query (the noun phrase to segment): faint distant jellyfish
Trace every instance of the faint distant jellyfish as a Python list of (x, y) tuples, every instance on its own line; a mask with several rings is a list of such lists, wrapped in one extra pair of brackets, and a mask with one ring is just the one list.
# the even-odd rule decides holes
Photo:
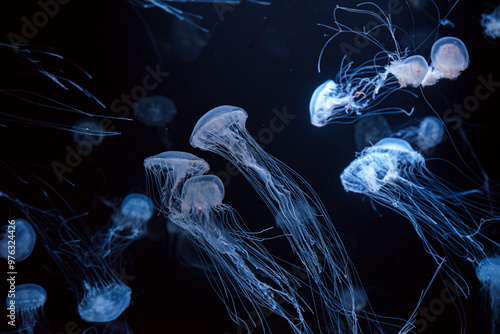
[(174, 19), (172, 23), (170, 34), (170, 38), (174, 52), (184, 61), (192, 61), (196, 59), (207, 45), (210, 37), (210, 34), (201, 30), (184, 20)]
[(368, 146), (376, 143), (383, 138), (387, 137), (390, 133), (390, 127), (387, 121), (383, 116), (379, 115), (375, 115), (373, 116), (368, 116), (362, 119), (356, 123), (355, 128), (355, 137), (356, 149), (359, 151)]
[[(12, 202), (31, 224), (37, 233), (37, 237), (53, 258), (65, 277), (78, 302), (78, 311), (83, 320), (91, 322), (107, 322), (116, 319), (130, 305), (131, 292), (130, 288), (120, 281), (112, 271), (104, 259), (98, 246), (93, 243), (87, 225), (82, 221), (81, 216), (75, 216), (63, 198), (57, 195), (62, 204), (60, 208), (53, 207), (55, 198), (50, 199), (50, 210), (37, 208), (9, 195), (4, 192), (0, 192), (0, 198)], [(67, 209), (70, 218), (66, 219), (59, 209)], [(44, 197), (49, 197), (44, 189)]]
[(467, 49), (463, 42), (459, 39), (454, 37), (443, 37), (435, 42), (431, 50), (431, 64), (425, 78), (421, 84), (422, 87), (435, 84), (438, 80), (444, 78), (454, 80), (469, 66), (469, 57)]
[(444, 134), (444, 126), (442, 121), (436, 117), (432, 116), (427, 116), (421, 121), (419, 125), (412, 125), (404, 127), (389, 136), (402, 139), (417, 147), (420, 151), (425, 152), (436, 146), (442, 141)]
[(24, 219), (15, 219), (13, 224), (9, 224), (5, 229), (5, 233), (3, 235), (3, 239), (0, 240), (0, 255), (6, 260), (13, 259), (16, 263), (25, 260), (33, 251), (36, 239), (35, 231), (29, 222)]
[[(480, 205), (481, 193), (477, 190), (465, 191), (458, 189), (430, 172), (426, 167), (425, 160), (422, 155), (414, 150), (409, 143), (403, 140), (394, 138), (385, 138), (373, 146), (365, 148), (361, 153), (342, 173), (340, 177), (343, 186), (346, 191), (364, 194), (379, 203), (399, 213), (409, 219), (418, 235), (423, 241), (425, 250), (431, 255), (436, 263), (440, 263), (451, 252), (465, 260), (475, 263), (486, 257), (484, 249), (484, 243), (497, 244), (481, 233), (482, 223), (491, 216), (487, 205)], [(443, 265), (453, 272), (450, 264)]]
[(100, 245), (102, 252), (102, 256), (110, 263), (116, 260), (132, 242), (139, 239), (145, 235), (146, 231), (146, 224), (153, 215), (154, 210), (152, 201), (145, 195), (138, 193), (131, 193), (123, 200), (119, 209), (111, 216), (111, 227), (105, 232), (101, 234), (97, 234), (94, 238), (96, 244)]
[(162, 127), (171, 122), (175, 116), (177, 112), (174, 102), (170, 99), (166, 97), (158, 95), (154, 95), (146, 97), (135, 104), (134, 109), (134, 115), (137, 120), (144, 124), (149, 126)]
[(344, 308), (348, 309), (352, 309), (354, 311), (358, 311), (363, 309), (367, 304), (367, 297), (364, 290), (365, 289), (354, 287), (351, 289), (344, 289), (341, 293), (341, 299), (343, 303)]
[(79, 120), (73, 124), (73, 141), (78, 144), (82, 145), (84, 141), (89, 143), (86, 145), (95, 146), (101, 144), (104, 139), (104, 135), (106, 133), (99, 121), (93, 118), (88, 118), (88, 117)]
[(481, 24), (483, 28), (483, 32), (485, 36), (490, 38), (495, 39), (500, 37), (500, 6), (497, 6), (492, 12), (488, 14), (484, 13), (482, 15)]
[(18, 323), (18, 328), (19, 332), (31, 334), (38, 333), (46, 333), (48, 329), (43, 314), (43, 306), (48, 298), (46, 292), (40, 285), (28, 283), (19, 285), (14, 288), (15, 293), (9, 293), (7, 296), (6, 303), (8, 312), (7, 317), (8, 319), (12, 320), (12, 324)]
[(492, 334), (497, 332), (498, 328), (500, 328), (500, 256), (496, 254), (496, 256), (483, 259), (476, 267), (476, 275), (483, 287), (482, 289), (488, 304), (491, 332)]
[[(344, 288), (352, 287), (358, 278), (342, 243), (319, 198), (312, 188), (298, 175), (285, 165), (264, 151), (248, 132), (244, 126), (248, 115), (243, 109), (231, 106), (221, 106), (211, 110), (199, 119), (190, 137), (191, 146), (219, 154), (237, 167), (252, 185), (274, 216), (276, 221), (288, 239), (294, 252), (300, 259), (314, 284), (322, 305), (322, 315), (326, 316), (331, 323), (338, 327), (343, 322), (347, 323), (355, 333), (359, 324), (356, 313), (343, 308), (339, 293)], [(294, 177), (304, 186), (307, 192), (303, 191), (295, 181)]]
[[(299, 303), (299, 298), (294, 288), (298, 283), (289, 273), (276, 263), (271, 255), (260, 245), (259, 238), (254, 235), (246, 236), (245, 226), (234, 209), (222, 203), (224, 195), (224, 187), (220, 179), (213, 175), (205, 175), (190, 177), (183, 185), (180, 201), (182, 202), (180, 212), (173, 212), (168, 216), (174, 224), (185, 230), (186, 235), (190, 237), (200, 253), (206, 255), (210, 264), (216, 269), (207, 271), (207, 278), (216, 275), (221, 276), (220, 280), (211, 280), (219, 296), (226, 304), (233, 319), (237, 321), (238, 317), (233, 305), (234, 301), (227, 302), (227, 296), (228, 290), (226, 284), (232, 284), (237, 293), (250, 301), (254, 311), (258, 313), (259, 322), (264, 322), (265, 318), (260, 307), (264, 307), (285, 319), (290, 325), (295, 333), (310, 333), (302, 314), (302, 307)], [(278, 303), (277, 299), (281, 299), (282, 303)]]

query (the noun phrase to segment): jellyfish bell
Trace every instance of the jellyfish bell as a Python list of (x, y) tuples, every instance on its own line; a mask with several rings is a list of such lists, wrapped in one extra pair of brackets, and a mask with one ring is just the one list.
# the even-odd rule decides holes
[(380, 115), (374, 115), (365, 117), (356, 122), (355, 129), (355, 140), (356, 148), (359, 152), (368, 146), (376, 143), (380, 140), (390, 135), (391, 131), (390, 125), (384, 116)]
[[(25, 260), (33, 251), (36, 240), (36, 235), (34, 229), (28, 221), (24, 219), (15, 219), (13, 225), (15, 229), (6, 228), (4, 236), (0, 241), (0, 254), (4, 259), (8, 260), (10, 254), (18, 262)], [(9, 243), (9, 241), (15, 241), (15, 243)], [(12, 235), (9, 231), (14, 231)], [(10, 238), (10, 236), (14, 235), (14, 238)], [(11, 252), (14, 251), (14, 254)]]
[(42, 309), (47, 299), (47, 294), (44, 288), (36, 284), (29, 283), (25, 284), (22, 284), (15, 287), (15, 293), (8, 293), (6, 301), (8, 311), (12, 309), (16, 310), (15, 314), (19, 316), (19, 327), (20, 332), (33, 333), (44, 332), (42, 331), (47, 330)]
[(171, 122), (177, 113), (177, 111), (174, 102), (170, 99), (164, 96), (158, 95), (154, 95), (143, 98), (134, 105), (134, 117), (143, 124), (150, 126), (162, 127)]
[(131, 289), (123, 283), (115, 283), (103, 286), (91, 286), (88, 282), (84, 282), (85, 295), (78, 305), (78, 310), (81, 318), (86, 321), (93, 322), (108, 322), (114, 320), (120, 316), (125, 309), (129, 306), (131, 297)]
[(484, 13), (481, 16), (481, 24), (483, 28), (483, 32), (486, 37), (493, 39), (500, 38), (500, 6), (497, 6), (490, 14)]
[(495, 255), (497, 256), (487, 257), (480, 261), (475, 270), (476, 271), (476, 275), (482, 286), (482, 292), (488, 305), (487, 305), (490, 321), (491, 333), (496, 333), (500, 325), (500, 255)]
[(427, 74), (421, 85), (422, 87), (435, 84), (438, 80), (444, 78), (452, 80), (456, 79), (469, 65), (469, 57), (467, 49), (464, 43), (459, 39), (455, 37), (451, 37), (442, 37), (433, 44), (431, 51), (431, 65)]
[(404, 88), (408, 86), (414, 87), (418, 87), (424, 79), (427, 74), (428, 70), (428, 66), (427, 62), (424, 57), (418, 55), (414, 55), (401, 60), (398, 59), (393, 61), (385, 67), (386, 70), (397, 78), (401, 88)]
[(141, 222), (145, 222), (149, 220), (153, 215), (154, 210), (153, 205), (150, 199), (146, 195), (138, 193), (131, 193), (125, 197), (120, 207), (120, 214), (124, 217), (128, 219)]
[[(434, 116), (428, 116), (420, 121), (418, 125), (404, 125), (401, 129), (394, 132), (390, 136), (407, 141), (419, 150), (424, 153), (438, 145), (442, 141), (444, 134), (444, 124), (440, 119)], [(413, 124), (416, 124), (412, 121)]]
[(224, 197), (224, 187), (220, 178), (214, 175), (203, 175), (201, 176), (196, 176), (189, 179), (183, 185), (181, 197), (182, 203), (182, 212), (193, 210), (202, 212), (216, 205), (221, 205)]
[(73, 125), (73, 140), (75, 143), (88, 142), (93, 146), (100, 145), (104, 139), (106, 132), (102, 126), (100, 122), (93, 118), (86, 117), (76, 121)]
[[(342, 109), (351, 101), (352, 97), (341, 90), (339, 85), (332, 80), (328, 80), (317, 87), (314, 92), (310, 100), (309, 108), (311, 124), (317, 127), (321, 127), (327, 125), (329, 120), (336, 114), (335, 110)], [(338, 113), (343, 114), (344, 110), (339, 110)]]

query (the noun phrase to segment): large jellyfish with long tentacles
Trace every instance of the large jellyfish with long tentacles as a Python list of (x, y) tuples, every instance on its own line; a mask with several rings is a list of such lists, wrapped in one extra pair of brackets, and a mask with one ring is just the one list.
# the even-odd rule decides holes
[(230, 291), (227, 285), (232, 286), (237, 293), (239, 302), (250, 301), (251, 307), (257, 313), (260, 323), (265, 323), (265, 318), (259, 308), (264, 307), (288, 321), (295, 333), (312, 333), (304, 320), (302, 302), (296, 290), (300, 284), (299, 280), (282, 268), (260, 243), (264, 240), (256, 234), (250, 233), (236, 211), (228, 205), (222, 203), (224, 195), (224, 187), (220, 179), (213, 175), (200, 175), (209, 168), (205, 161), (191, 154), (183, 152), (170, 151), (145, 159), (144, 164), (153, 192), (152, 196), (158, 199), (159, 210), (192, 241), (203, 264), (207, 276), (235, 322), (239, 322), (241, 318), (235, 308), (236, 299), (231, 296), (228, 303), (227, 298)]
[(424, 247), (437, 264), (445, 260), (450, 260), (444, 266), (450, 276), (456, 270), (450, 257), (453, 253), (466, 261), (476, 264), (486, 258), (485, 245), (496, 245), (482, 230), (497, 219), (486, 204), (481, 202), (481, 190), (462, 191), (431, 172), (426, 166), (426, 162), (423, 156), (412, 148), (409, 143), (401, 139), (385, 138), (373, 146), (365, 148), (361, 153), (342, 173), (340, 178), (345, 191), (363, 194), (377, 202), (401, 214), (411, 221), (415, 230), (424, 243)]
[[(218, 154), (233, 163), (252, 185), (274, 216), (277, 224), (288, 239), (293, 251), (299, 258), (308, 274), (315, 291), (319, 296), (318, 317), (324, 317), (321, 321), (328, 323), (335, 332), (345, 330), (355, 333), (361, 332), (361, 319), (366, 320), (371, 328), (378, 326), (369, 309), (361, 310), (353, 303), (346, 307), (345, 298), (346, 290), (353, 292), (354, 286), (361, 286), (357, 273), (350, 260), (339, 236), (335, 230), (327, 212), (318, 196), (307, 182), (287, 166), (263, 150), (245, 128), (247, 114), (243, 109), (232, 106), (221, 106), (211, 110), (199, 119), (191, 135), (190, 142), (192, 146)], [(305, 190), (300, 189), (300, 182)]]

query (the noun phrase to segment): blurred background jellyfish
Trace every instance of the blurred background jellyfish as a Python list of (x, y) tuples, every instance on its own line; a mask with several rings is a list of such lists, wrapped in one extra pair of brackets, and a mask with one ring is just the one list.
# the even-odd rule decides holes
[[(69, 207), (68, 203), (59, 195), (51, 199), (45, 190), (38, 200), (47, 199), (49, 203), (33, 205), (28, 204), (15, 197), (0, 191), (0, 199), (9, 201), (29, 221), (36, 231), (37, 237), (52, 257), (65, 277), (78, 302), (78, 311), (81, 318), (86, 321), (93, 322), (106, 322), (116, 319), (130, 305), (131, 292), (130, 288), (120, 281), (112, 271), (103, 258), (99, 249), (91, 240), (91, 234), (86, 225), (82, 220), (82, 215), (75, 215)], [(65, 218), (63, 213), (59, 209), (69, 210), (70, 218)], [(50, 210), (39, 208), (49, 206)]]
[(36, 235), (34, 230), (30, 223), (23, 219), (16, 219), (9, 222), (15, 222), (5, 227), (5, 231), (0, 242), (0, 255), (6, 260), (13, 259), (16, 263), (25, 260), (33, 251), (36, 240)]
[(483, 32), (486, 37), (493, 39), (500, 38), (500, 4), (492, 12), (488, 14), (484, 13), (482, 15), (481, 24), (483, 28)]
[(367, 305), (368, 301), (365, 291), (362, 288), (354, 287), (351, 289), (346, 289), (342, 290), (341, 295), (341, 299), (344, 305), (344, 308), (348, 309), (352, 309), (361, 310)]
[(192, 61), (196, 59), (208, 44), (211, 34), (197, 28), (185, 20), (176, 19), (173, 20), (170, 32), (170, 40), (172, 45), (172, 49), (179, 58), (185, 61)]
[(101, 123), (97, 120), (89, 117), (85, 117), (75, 122), (73, 126), (73, 141), (82, 145), (83, 142), (87, 142), (89, 146), (98, 146), (103, 142), (106, 132), (103, 127)]
[(442, 179), (427, 169), (424, 157), (412, 148), (409, 143), (401, 139), (385, 138), (373, 146), (365, 148), (358, 157), (345, 168), (340, 177), (344, 189), (348, 192), (360, 193), (393, 210), (410, 220), (415, 230), (423, 242), (426, 252), (430, 254), (436, 263), (441, 263), (446, 257), (450, 262), (443, 264), (449, 275), (455, 270), (452, 265), (453, 261), (448, 257), (453, 254), (476, 265), (486, 257), (484, 249), (486, 244), (497, 244), (482, 233), (482, 229), (495, 218), (483, 202), (482, 193), (478, 190), (463, 191)]
[(469, 57), (467, 49), (464, 43), (459, 39), (455, 37), (442, 37), (434, 43), (431, 52), (431, 64), (421, 84), (422, 87), (426, 86), (433, 85), (440, 79), (444, 78), (454, 80), (469, 66)]
[(482, 286), (484, 297), (486, 301), (490, 322), (491, 332), (492, 334), (496, 333), (500, 327), (500, 256), (498, 255), (492, 257), (488, 257), (479, 262), (476, 268), (476, 275)]
[(442, 121), (436, 117), (432, 116), (428, 116), (422, 119), (418, 125), (407, 125), (396, 131), (391, 134), (390, 137), (398, 138), (407, 141), (415, 147), (421, 152), (425, 152), (436, 146), (442, 141), (444, 133), (444, 126)]
[(134, 107), (134, 117), (139, 121), (147, 126), (162, 127), (171, 122), (177, 113), (177, 111), (174, 102), (170, 99), (164, 96), (158, 95), (153, 95), (145, 98), (136, 103)]
[(125, 197), (120, 206), (111, 216), (111, 225), (108, 230), (97, 234), (93, 237), (94, 243), (100, 248), (100, 252), (105, 260), (110, 264), (119, 259), (124, 250), (133, 242), (143, 237), (146, 232), (146, 225), (153, 215), (154, 211), (152, 202), (148, 197), (143, 194), (137, 193), (131, 193)]
[(47, 299), (47, 293), (40, 285), (28, 283), (29, 284), (22, 284), (14, 287), (14, 292), (8, 294), (6, 301), (7, 309), (8, 311), (7, 318), (12, 321), (12, 324), (18, 324), (18, 332), (21, 333), (33, 334), (38, 333), (47, 333), (48, 329), (43, 312), (43, 307)]
[[(345, 288), (350, 289), (354, 286), (361, 286), (358, 276), (334, 227), (318, 196), (306, 181), (281, 162), (263, 150), (245, 128), (247, 114), (243, 109), (231, 106), (221, 106), (211, 110), (199, 119), (191, 134), (190, 143), (194, 147), (215, 153), (230, 161), (249, 181), (275, 217), (275, 221), (289, 241), (293, 251), (299, 258), (318, 294), (321, 305), (317, 315), (339, 331), (345, 324), (352, 332), (359, 332), (361, 325), (355, 307), (345, 308), (340, 293)], [(363, 318), (368, 321), (372, 321), (369, 314), (364, 311)], [(302, 183), (306, 191), (300, 188), (295, 179)]]
[(355, 140), (356, 148), (359, 152), (368, 146), (376, 143), (380, 140), (390, 135), (391, 131), (390, 125), (385, 118), (381, 115), (374, 115), (365, 117), (358, 121), (355, 126)]
[[(163, 199), (169, 221), (184, 231), (185, 235), (191, 240), (206, 267), (205, 272), (235, 323), (240, 321), (234, 305), (236, 300), (231, 297), (229, 304), (227, 300), (229, 291), (226, 284), (231, 284), (240, 297), (247, 299), (258, 316), (260, 322), (265, 323), (265, 319), (259, 307), (263, 307), (286, 319), (295, 333), (309, 333), (310, 331), (304, 321), (300, 300), (294, 288), (299, 284), (295, 279), (276, 263), (273, 258), (259, 243), (262, 239), (248, 232), (236, 211), (227, 205), (221, 203), (224, 196), (224, 186), (218, 177), (211, 175), (196, 175), (186, 179), (187, 173), (196, 157), (184, 152), (164, 152), (163, 157), (155, 156), (144, 160), (148, 170), (155, 165), (170, 168), (163, 168), (165, 177), (150, 179), (154, 183), (151, 188), (161, 190), (159, 196)], [(168, 174), (180, 182), (172, 182)], [(181, 169), (177, 172), (173, 171), (177, 166)], [(181, 161), (190, 165), (186, 168)], [(178, 190), (182, 184), (180, 196)], [(161, 163), (161, 159), (168, 160)], [(283, 301), (278, 304), (277, 299)], [(170, 186), (171, 190), (165, 189)]]

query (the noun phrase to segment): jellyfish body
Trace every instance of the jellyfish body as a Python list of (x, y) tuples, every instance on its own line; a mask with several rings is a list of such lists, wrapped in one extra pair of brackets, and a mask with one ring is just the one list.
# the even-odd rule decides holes
[[(265, 320), (258, 306), (263, 307), (286, 319), (296, 333), (306, 333), (310, 332), (304, 320), (299, 298), (294, 288), (298, 283), (293, 277), (277, 264), (273, 258), (259, 243), (259, 238), (247, 235), (244, 224), (235, 210), (229, 206), (222, 203), (224, 196), (224, 187), (220, 179), (213, 175), (193, 175), (205, 170), (206, 163), (199, 163), (203, 160), (185, 152), (166, 152), (160, 155), (145, 159), (145, 167), (150, 170), (156, 168), (158, 175), (160, 165), (165, 174), (175, 175), (174, 178), (164, 177), (157, 177), (151, 180), (158, 183), (152, 188), (160, 192), (166, 192), (176, 199), (161, 195), (164, 200), (161, 211), (167, 215), (168, 221), (182, 231), (175, 231), (190, 240), (201, 260), (195, 263), (202, 263), (205, 274), (226, 306), (233, 320), (238, 321), (238, 315), (232, 303), (227, 303), (229, 290), (226, 285), (230, 284), (239, 296), (250, 302), (261, 322)], [(192, 167), (193, 161), (202, 168), (194, 173), (186, 173), (187, 169), (193, 171)], [(276, 302), (278, 297), (282, 299), (281, 303)], [(180, 182), (171, 182), (172, 178)], [(182, 192), (177, 191), (182, 185)], [(173, 188), (169, 192), (166, 187)]]
[(368, 146), (376, 143), (380, 140), (388, 136), (391, 131), (390, 126), (386, 119), (381, 115), (376, 115), (363, 118), (356, 123), (355, 128), (355, 139), (356, 149), (359, 151)]
[(442, 37), (434, 43), (431, 52), (431, 65), (423, 82), (421, 83), (422, 87), (435, 84), (438, 80), (444, 78), (452, 80), (456, 79), (469, 65), (469, 57), (467, 49), (464, 43), (460, 39), (453, 37)]
[[(422, 155), (414, 150), (409, 143), (401, 139), (391, 138), (385, 138), (373, 146), (365, 148), (359, 157), (354, 160), (342, 173), (340, 177), (344, 189), (349, 192), (361, 193), (404, 216), (411, 222), (415, 230), (423, 242), (425, 250), (430, 254), (437, 263), (452, 253), (465, 260), (475, 263), (486, 257), (484, 250), (484, 243), (497, 244), (481, 233), (481, 228), (485, 220), (491, 218), (488, 208), (479, 205), (480, 192), (476, 190), (464, 191), (457, 189), (432, 173), (426, 167), (425, 160)], [(449, 269), (448, 274), (455, 269), (446, 263), (444, 267)]]
[(131, 289), (122, 283), (113, 283), (105, 286), (91, 285), (84, 281), (85, 295), (78, 305), (78, 310), (81, 318), (86, 321), (93, 322), (108, 322), (114, 320), (119, 317), (122, 313), (129, 305), (131, 296)]
[(125, 197), (121, 204), (119, 209), (111, 216), (111, 225), (108, 230), (101, 234), (94, 235), (94, 243), (100, 246), (102, 255), (110, 264), (120, 257), (123, 252), (132, 242), (141, 238), (146, 232), (146, 224), (153, 215), (154, 210), (152, 201), (148, 197), (143, 194), (137, 193), (131, 193)]
[[(34, 229), (28, 221), (24, 219), (15, 219), (14, 224), (10, 224), (6, 229), (3, 239), (0, 240), (0, 253), (3, 258), (7, 260), (10, 258), (18, 262), (25, 260), (32, 253), (36, 240), (36, 235)], [(13, 230), (11, 226), (14, 226)]]
[(413, 125), (407, 126), (391, 134), (391, 137), (400, 138), (412, 144), (422, 152), (424, 152), (438, 145), (442, 141), (444, 134), (444, 126), (442, 121), (436, 117), (432, 116), (426, 116), (417, 126)]
[(344, 308), (349, 309), (353, 309), (354, 311), (358, 310), (362, 310), (367, 304), (368, 300), (364, 289), (356, 287), (351, 288), (353, 289), (344, 289), (341, 293), (341, 297), (343, 304)]
[(136, 103), (134, 107), (134, 115), (137, 120), (146, 125), (159, 127), (164, 126), (172, 121), (175, 116), (177, 112), (174, 102), (170, 99), (166, 97), (159, 95), (153, 95), (145, 98)]
[(392, 74), (397, 78), (401, 88), (407, 87), (408, 86), (417, 87), (421, 84), (425, 77), (428, 71), (428, 66), (427, 62), (424, 57), (418, 55), (414, 55), (401, 60), (398, 59), (393, 61), (385, 67), (386, 71)]
[(500, 256), (498, 255), (492, 257), (488, 257), (482, 260), (476, 267), (476, 275), (483, 287), (483, 292), (488, 303), (489, 314), (490, 318), (491, 333), (496, 333), (500, 325)]
[[(191, 135), (190, 142), (192, 146), (218, 154), (230, 161), (249, 181), (275, 217), (276, 222), (288, 239), (294, 253), (299, 257), (317, 290), (322, 304), (322, 311), (332, 325), (340, 330), (342, 323), (348, 324), (350, 330), (357, 333), (359, 324), (356, 313), (349, 309), (343, 309), (340, 292), (344, 288), (351, 288), (358, 278), (340, 239), (321, 202), (310, 186), (298, 175), (285, 165), (267, 153), (258, 145), (245, 128), (247, 114), (243, 109), (231, 106), (220, 106), (208, 112), (199, 119)], [(296, 182), (295, 176), (308, 191), (303, 191)]]
[(47, 293), (42, 287), (36, 284), (27, 283), (29, 284), (22, 284), (15, 287), (15, 293), (8, 293), (6, 301), (7, 308), (10, 314), (14, 314), (14, 324), (17, 314), (19, 318), (19, 330), (24, 333), (32, 334), (45, 332), (47, 329), (46, 327), (42, 309), (47, 299)]
[(93, 118), (87, 117), (75, 122), (73, 126), (73, 139), (75, 143), (81, 143), (85, 141), (89, 143), (94, 146), (100, 145), (104, 139), (104, 134), (106, 133), (99, 121)]
[(481, 24), (483, 28), (483, 32), (485, 36), (490, 38), (495, 39), (500, 37), (500, 6), (497, 6), (492, 12), (488, 14), (484, 13), (482, 15)]

